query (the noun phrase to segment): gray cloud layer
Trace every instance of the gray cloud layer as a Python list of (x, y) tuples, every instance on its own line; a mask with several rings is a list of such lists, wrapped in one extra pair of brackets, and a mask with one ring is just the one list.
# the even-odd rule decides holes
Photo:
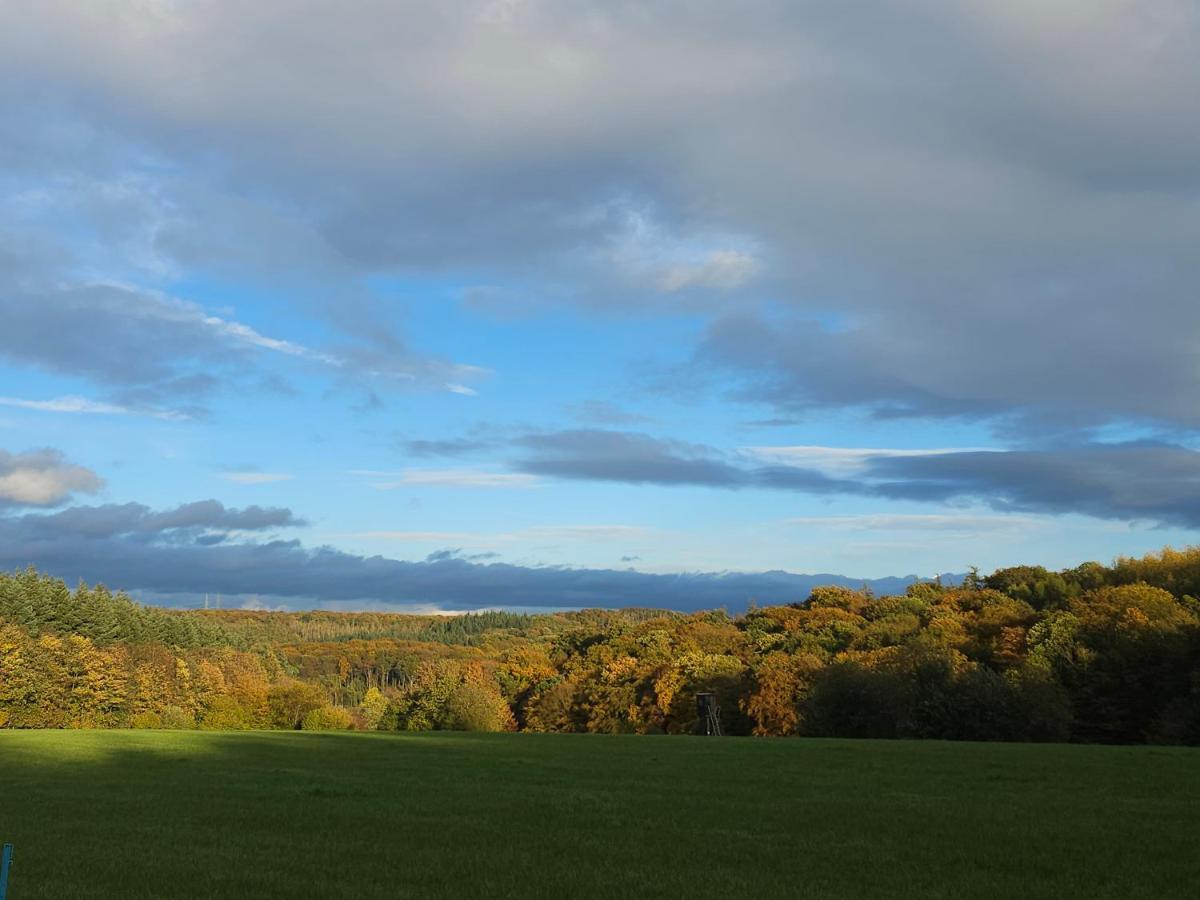
[(267, 508), (252, 506), (240, 509), (226, 507), (217, 500), (205, 500), (186, 504), (164, 511), (154, 511), (142, 504), (133, 503), (87, 507), (72, 507), (53, 514), (28, 514), (19, 518), (7, 520), (6, 524), (32, 539), (59, 539), (67, 536), (98, 538), (139, 535), (157, 539), (169, 533), (190, 540), (202, 533), (222, 534), (233, 531), (262, 531), (279, 528), (303, 526), (307, 524), (285, 508)]
[(1059, 514), (1076, 513), (1101, 518), (1200, 527), (1200, 452), (1176, 445), (1150, 442), (1075, 445), (1039, 450), (941, 452), (919, 455), (865, 457), (855, 477), (835, 477), (815, 469), (789, 465), (765, 465), (709, 447), (655, 438), (645, 434), (589, 430), (531, 434), (518, 441), (527, 454), (512, 464), (522, 472), (572, 479), (667, 485), (694, 485), (732, 489), (759, 488), (817, 494), (850, 494), (896, 500), (945, 501), (976, 500), (1000, 510)]
[(481, 370), (415, 355), (385, 324), (336, 348), (316, 349), (263, 334), (238, 321), (212, 315), (201, 306), (155, 291), (118, 284), (86, 281), (59, 283), (60, 273), (14, 265), (6, 270), (0, 257), (0, 317), (6, 324), (0, 331), (0, 357), (53, 372), (87, 378), (105, 387), (114, 399), (135, 409), (165, 409), (185, 415), (202, 415), (204, 398), (219, 387), (233, 383), (286, 386), (277, 374), (280, 362), (303, 366), (334, 381), (367, 389), (419, 386), (441, 387), (479, 377)]
[(308, 550), (297, 541), (213, 542), (192, 531), (176, 532), (198, 525), (208, 528), (267, 528), (298, 523), (288, 510), (228, 510), (210, 500), (155, 514), (139, 505), (69, 509), (57, 514), (0, 518), (0, 569), (33, 565), (73, 582), (81, 578), (144, 593), (151, 603), (157, 594), (269, 595), (295, 608), (310, 608), (314, 602), (396, 605), (425, 604), (447, 609), (474, 609), (498, 606), (535, 607), (614, 607), (640, 605), (687, 610), (721, 607), (741, 610), (752, 600), (761, 604), (792, 602), (804, 598), (814, 585), (835, 583), (857, 586), (868, 583), (881, 592), (902, 590), (913, 578), (861, 580), (832, 575), (800, 575), (786, 572), (655, 575), (626, 570), (604, 570), (475, 563), (450, 552), (438, 553), (421, 562), (405, 562), (379, 557), (364, 557), (325, 547)]
[(882, 481), (872, 489), (884, 496), (901, 499), (938, 500), (965, 498), (981, 499), (996, 509), (1053, 513), (1071, 512), (1111, 519), (1147, 521), (1190, 528), (1200, 527), (1200, 453), (1180, 446), (1148, 443), (1098, 444), (1047, 450), (993, 452), (964, 452), (923, 456), (882, 458), (872, 461), (867, 474)]
[[(205, 323), (201, 310), (148, 292), (124, 286), (99, 284), (51, 285), (48, 277), (0, 280), (0, 314), (6, 325), (0, 332), (0, 356), (54, 372), (85, 377), (111, 389), (121, 401), (154, 406), (165, 404), (189, 412), (198, 411), (197, 401), (220, 383), (213, 370), (228, 376), (230, 370), (246, 366), (247, 347), (234, 345)], [(208, 371), (195, 371), (201, 365)]]
[[(791, 412), (847, 405), (892, 415), (995, 417), (1031, 429), (1133, 420), (1200, 428), (1196, 235), (1200, 229), (1200, 17), (1190, 0), (978, 4), (890, 0), (830, 4), (749, 0), (743, 3), (428, 3), (362, 2), (348, 12), (329, 3), (261, 0), (248, 9), (221, 3), (158, 4), (9, 2), (0, 16), (0, 100), (11, 113), (0, 141), (4, 169), (40, 182), (44, 196), (90, 197), (49, 215), (78, 215), (95, 239), (77, 269), (113, 250), (136, 276), (174, 266), (294, 280), (349, 335), (359, 335), (386, 304), (345, 286), (375, 272), (482, 273), (518, 295), (639, 310), (706, 310), (716, 316), (696, 360), (731, 372), (744, 396)], [(88, 354), (70, 364), (112, 379), (125, 363)], [(36, 248), (48, 225), (24, 205), (24, 245)], [(366, 345), (362, 368), (388, 356), (387, 348)]]

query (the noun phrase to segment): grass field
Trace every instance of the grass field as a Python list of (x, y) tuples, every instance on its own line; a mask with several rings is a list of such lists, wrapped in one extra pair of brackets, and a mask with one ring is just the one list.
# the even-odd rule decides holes
[(98, 731), (90, 732), (0, 732), (0, 838), (17, 846), (9, 900), (41, 898), (500, 897), (1114, 897), (1194, 897), (1200, 880), (1200, 750), (1171, 748), (532, 735), (247, 733)]

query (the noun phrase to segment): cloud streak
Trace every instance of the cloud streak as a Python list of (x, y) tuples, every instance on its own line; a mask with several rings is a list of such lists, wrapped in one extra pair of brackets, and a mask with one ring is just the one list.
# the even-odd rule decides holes
[(10, 397), (0, 397), (0, 406), (5, 406), (40, 411), (73, 414), (112, 415), (140, 415), (167, 420), (185, 420), (190, 418), (187, 414), (171, 410), (141, 409), (74, 396), (64, 396), (47, 400), (34, 400)]
[(267, 484), (293, 480), (295, 476), (287, 473), (252, 471), (234, 471), (221, 473), (218, 477), (233, 483), (243, 485), (250, 485)]
[(361, 532), (346, 536), (350, 537), (411, 543), (453, 543), (474, 546), (496, 546), (521, 541), (557, 541), (561, 540), (593, 542), (626, 540), (643, 537), (653, 530), (639, 526), (622, 524), (567, 524), (535, 526), (511, 532), (462, 532), (393, 530)]
[(947, 533), (971, 537), (976, 537), (982, 533), (1026, 529), (1043, 524), (1042, 520), (1029, 516), (1014, 515), (920, 514), (865, 514), (842, 516), (809, 516), (793, 517), (786, 520), (782, 524), (827, 530), (850, 531), (926, 532)]
[(795, 445), (791, 446), (760, 446), (743, 448), (741, 452), (766, 462), (816, 470), (832, 475), (855, 475), (868, 469), (875, 460), (897, 457), (921, 457), (963, 452), (979, 448), (943, 448), (913, 449), (875, 448), (854, 448), (811, 445)]
[[(461, 488), (506, 489), (529, 489), (539, 486), (539, 479), (534, 475), (526, 473), (494, 472), (469, 469), (411, 469), (401, 472), (397, 478), (375, 482), (371, 485), (378, 490), (390, 490), (415, 487)], [(387, 473), (373, 473), (377, 477), (387, 477)]]
[(5, 520), (5, 526), (12, 532), (19, 532), (26, 538), (54, 539), (67, 537), (106, 538), (137, 536), (153, 539), (193, 539), (202, 534), (226, 535), (233, 532), (259, 532), (307, 525), (286, 508), (267, 508), (256, 506), (229, 509), (217, 500), (205, 500), (180, 505), (172, 509), (156, 511), (142, 504), (134, 503), (71, 507), (53, 514), (29, 514)]

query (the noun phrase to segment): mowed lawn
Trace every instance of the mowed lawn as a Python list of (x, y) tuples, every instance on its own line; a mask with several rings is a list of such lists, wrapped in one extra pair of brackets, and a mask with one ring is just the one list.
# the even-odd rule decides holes
[(41, 898), (500, 897), (1195, 897), (1200, 878), (1200, 750), (1179, 748), (561, 735), (95, 732), (0, 732), (0, 838), (16, 845), (9, 900)]

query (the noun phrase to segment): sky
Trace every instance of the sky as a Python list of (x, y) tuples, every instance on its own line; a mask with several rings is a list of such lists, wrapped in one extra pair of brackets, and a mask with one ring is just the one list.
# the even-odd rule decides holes
[(283, 2), (10, 0), (0, 6), (0, 564), (107, 583), (154, 602), (299, 608), (437, 610), (645, 605), (689, 609), (799, 600), (818, 574), (873, 579), (1036, 564), (1057, 568), (1196, 542), (1200, 505), (1200, 15), (1194, 2), (1091, 0), (764, 2)]

